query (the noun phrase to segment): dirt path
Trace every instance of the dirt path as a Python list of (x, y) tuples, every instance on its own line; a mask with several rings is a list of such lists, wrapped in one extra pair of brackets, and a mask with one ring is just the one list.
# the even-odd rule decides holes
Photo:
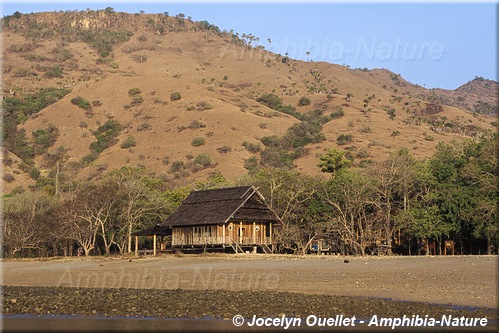
[(479, 307), (496, 308), (497, 256), (373, 257), (350, 257), (346, 263), (345, 258), (332, 256), (316, 257), (252, 255), (168, 256), (138, 258), (128, 257), (33, 260), (2, 260), (3, 285), (22, 286), (103, 287), (112, 288), (165, 289), (254, 291), (281, 291), (343, 296), (366, 296), (411, 301)]

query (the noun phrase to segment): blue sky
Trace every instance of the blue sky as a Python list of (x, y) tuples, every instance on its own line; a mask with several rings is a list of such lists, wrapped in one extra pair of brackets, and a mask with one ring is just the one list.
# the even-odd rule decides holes
[(497, 5), (495, 1), (481, 2), (443, 2), (439, 3), (419, 2), (350, 3), (325, 1), (319, 2), (264, 2), (260, 1), (246, 2), (198, 2), (176, 3), (168, 1), (143, 2), (127, 1), (50, 2), (48, 1), (4, 1), (2, 15), (9, 15), (16, 11), (27, 13), (43, 11), (66, 10), (103, 9), (109, 6), (118, 11), (137, 13), (142, 10), (148, 13), (168, 13), (172, 15), (183, 13), (197, 21), (205, 20), (224, 29), (242, 33), (251, 33), (260, 38), (260, 44), (273, 52), (287, 55), (296, 59), (319, 61), (348, 65), (352, 68), (386, 68), (402, 76), (410, 82), (430, 88), (454, 89), (477, 76), (497, 80), (496, 52), (497, 48)]

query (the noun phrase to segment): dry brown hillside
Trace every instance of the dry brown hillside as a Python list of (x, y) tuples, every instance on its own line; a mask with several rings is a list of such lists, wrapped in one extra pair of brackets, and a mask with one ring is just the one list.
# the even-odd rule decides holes
[[(206, 178), (212, 172), (220, 172), (227, 178), (233, 179), (247, 172), (245, 162), (251, 158), (261, 159), (261, 152), (250, 147), (263, 147), (261, 139), (270, 136), (283, 137), (292, 125), (304, 122), (303, 116), (318, 109), (325, 120), (321, 131), (325, 139), (305, 146), (300, 157), (293, 161), (298, 171), (318, 175), (317, 158), (330, 147), (339, 147), (349, 152), (356, 167), (381, 160), (398, 148), (407, 147), (418, 158), (429, 157), (438, 142), (476, 136), (494, 130), (498, 82), (476, 79), (454, 91), (428, 90), (411, 84), (388, 70), (356, 70), (333, 64), (297, 61), (265, 51), (254, 36), (222, 31), (207, 22), (195, 22), (176, 16), (116, 13), (109, 10), (96, 11), (20, 14), (4, 18), (2, 34), (3, 42), (3, 84), (6, 139), (4, 143), (4, 191), (8, 193), (18, 186), (26, 187), (35, 183), (38, 170), (43, 177), (55, 172), (56, 165), (67, 178), (91, 179), (102, 173), (125, 165), (132, 166), (142, 165), (167, 179), (178, 179), (185, 182)], [(16, 103), (24, 103), (32, 96), (46, 93), (45, 88), (65, 89), (66, 95), (38, 111), (17, 109)], [(112, 123), (120, 127), (91, 159), (92, 143), (98, 140), (97, 132)], [(256, 100), (264, 94), (276, 94), (289, 109), (274, 110)], [(30, 147), (35, 147), (31, 157), (16, 156)], [(19, 133), (25, 132), (24, 142)]]

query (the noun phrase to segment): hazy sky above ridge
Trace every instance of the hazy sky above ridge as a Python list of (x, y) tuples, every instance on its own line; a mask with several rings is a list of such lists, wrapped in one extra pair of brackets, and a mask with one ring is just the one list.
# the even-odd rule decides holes
[(408, 81), (430, 88), (454, 89), (477, 76), (497, 80), (496, 52), (497, 48), (497, 4), (491, 1), (478, 3), (474, 2), (441, 2), (437, 4), (428, 2), (416, 2), (350, 3), (329, 1), (313, 2), (280, 1), (270, 2), (255, 1), (251, 2), (213, 2), (205, 1), (191, 2), (149, 1), (145, 2), (129, 1), (91, 1), (84, 2), (71, 1), (59, 2), (18, 0), (14, 1), (3, 1), (2, 16), (10, 15), (16, 11), (23, 13), (68, 10), (103, 9), (109, 6), (118, 11), (133, 13), (162, 13), (167, 12), (172, 16), (182, 13), (196, 21), (206, 20), (222, 29), (233, 30), (241, 35), (250, 33), (260, 38), (259, 44), (273, 52), (303, 60), (322, 61), (358, 68), (385, 68), (403, 76)]

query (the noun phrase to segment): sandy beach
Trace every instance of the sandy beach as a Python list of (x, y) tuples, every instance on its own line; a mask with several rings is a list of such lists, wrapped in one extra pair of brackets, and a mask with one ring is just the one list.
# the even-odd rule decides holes
[[(461, 332), (465, 328), (474, 331), (494, 331), (497, 327), (496, 282), (497, 256), (372, 257), (246, 255), (167, 255), (155, 257), (107, 257), (2, 260), (3, 281), (2, 295), (4, 327), (7, 331), (30, 330), (76, 329), (162, 331), (171, 329), (175, 331), (232, 331), (236, 328), (231, 319), (238, 315), (243, 316), (246, 330), (250, 330), (249, 324), (254, 316), (261, 318), (299, 318), (304, 321), (311, 316), (373, 319), (379, 316), (398, 318), (419, 316), (423, 318), (465, 318), (488, 321), (485, 327), (454, 327)], [(364, 326), (348, 327), (357, 330), (368, 329)], [(299, 328), (315, 329), (304, 324)]]
[(397, 300), (458, 305), (472, 307), (497, 307), (496, 292), (497, 274), (497, 256), (370, 257), (302, 256), (236, 255), (167, 255), (155, 257), (103, 257), (37, 260), (2, 260), (3, 285), (26, 286), (161, 289), (256, 291), (279, 291), (326, 295), (379, 297)]

